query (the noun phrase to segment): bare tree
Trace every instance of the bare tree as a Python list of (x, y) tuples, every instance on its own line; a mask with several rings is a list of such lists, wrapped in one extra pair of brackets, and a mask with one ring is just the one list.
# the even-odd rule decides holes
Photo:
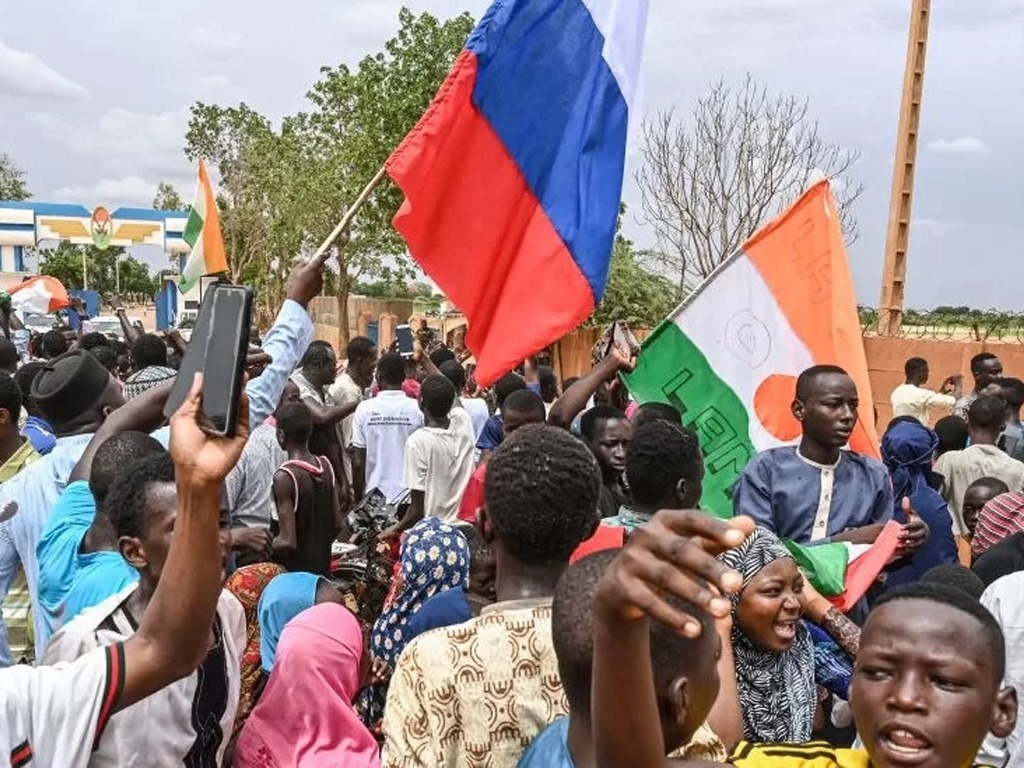
[(742, 87), (734, 91), (722, 81), (713, 84), (698, 102), (690, 123), (678, 119), (673, 111), (662, 112), (646, 120), (643, 127), (642, 164), (635, 177), (642, 194), (642, 219), (656, 230), (663, 261), (659, 269), (676, 277), (682, 292), (700, 282), (762, 226), (794, 201), (810, 184), (825, 176), (831, 177), (848, 244), (858, 238), (858, 224), (850, 209), (863, 190), (863, 185), (848, 178), (847, 173), (860, 157), (857, 151), (844, 149), (820, 136), (818, 124), (808, 114), (808, 102), (791, 95), (772, 95), (748, 75)]

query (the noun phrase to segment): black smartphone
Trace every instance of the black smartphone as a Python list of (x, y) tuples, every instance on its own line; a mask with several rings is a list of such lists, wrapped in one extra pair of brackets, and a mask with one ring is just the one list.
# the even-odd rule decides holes
[(408, 324), (401, 324), (396, 327), (396, 338), (398, 345), (398, 351), (402, 356), (407, 358), (412, 357), (414, 349), (414, 344), (412, 330)]
[(239, 406), (250, 332), (252, 291), (249, 287), (218, 284), (209, 288), (204, 296), (192, 337), (184, 355), (178, 375), (165, 409), (165, 416), (173, 414), (185, 399), (197, 371), (203, 372), (202, 409), (209, 429), (216, 434), (233, 435), (237, 425)]

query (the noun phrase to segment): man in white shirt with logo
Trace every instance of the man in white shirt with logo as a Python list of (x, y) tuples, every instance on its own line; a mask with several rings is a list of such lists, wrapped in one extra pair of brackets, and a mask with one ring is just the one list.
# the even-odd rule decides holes
[(389, 353), (381, 357), (377, 367), (377, 383), (380, 389), (378, 396), (358, 404), (353, 419), (352, 454), (353, 486), (356, 502), (360, 501), (368, 490), (379, 489), (389, 501), (396, 499), (403, 490), (403, 470), (406, 442), (409, 436), (423, 425), (424, 421), (417, 401), (410, 398), (401, 390), (405, 377), (405, 360), (399, 353)]

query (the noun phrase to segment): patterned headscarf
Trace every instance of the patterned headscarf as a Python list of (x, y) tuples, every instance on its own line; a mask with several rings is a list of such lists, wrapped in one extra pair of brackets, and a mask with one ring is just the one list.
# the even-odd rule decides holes
[[(780, 654), (769, 651), (755, 644), (740, 628), (735, 616), (742, 592), (731, 595), (733, 606), (732, 640), (736, 675), (744, 728), (744, 738), (749, 741), (771, 743), (795, 743), (810, 740), (816, 702), (813, 643), (803, 622), (798, 622), (795, 643), (784, 653)], [(721, 563), (741, 573), (744, 591), (751, 581), (764, 567), (777, 560), (792, 557), (776, 535), (759, 526), (743, 545), (719, 555)]]
[(244, 722), (255, 703), (255, 691), (261, 675), (260, 636), (260, 627), (258, 617), (258, 606), (260, 598), (268, 585), (275, 577), (285, 573), (285, 569), (279, 565), (271, 563), (259, 563), (237, 569), (226, 581), (225, 586), (241, 603), (245, 613), (247, 637), (246, 647), (241, 659), (241, 689), (239, 707), (235, 728), (236, 732)]
[(383, 612), (374, 625), (371, 637), (372, 656), (385, 660), (393, 670), (401, 653), (409, 640), (404, 631), (409, 620), (429, 598), (440, 592), (453, 588), (464, 588), (468, 585), (470, 556), (467, 541), (461, 532), (437, 519), (431, 518), (421, 521), (409, 530), (401, 545), (399, 582)]

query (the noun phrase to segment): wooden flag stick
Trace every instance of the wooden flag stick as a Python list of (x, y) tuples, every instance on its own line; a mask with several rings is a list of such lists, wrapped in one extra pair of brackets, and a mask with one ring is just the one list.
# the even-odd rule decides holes
[(384, 179), (386, 175), (386, 167), (382, 166), (345, 213), (341, 220), (338, 224), (317, 250), (316, 256), (322, 256), (338, 237), (349, 225), (357, 212), (367, 201), (371, 195)]

